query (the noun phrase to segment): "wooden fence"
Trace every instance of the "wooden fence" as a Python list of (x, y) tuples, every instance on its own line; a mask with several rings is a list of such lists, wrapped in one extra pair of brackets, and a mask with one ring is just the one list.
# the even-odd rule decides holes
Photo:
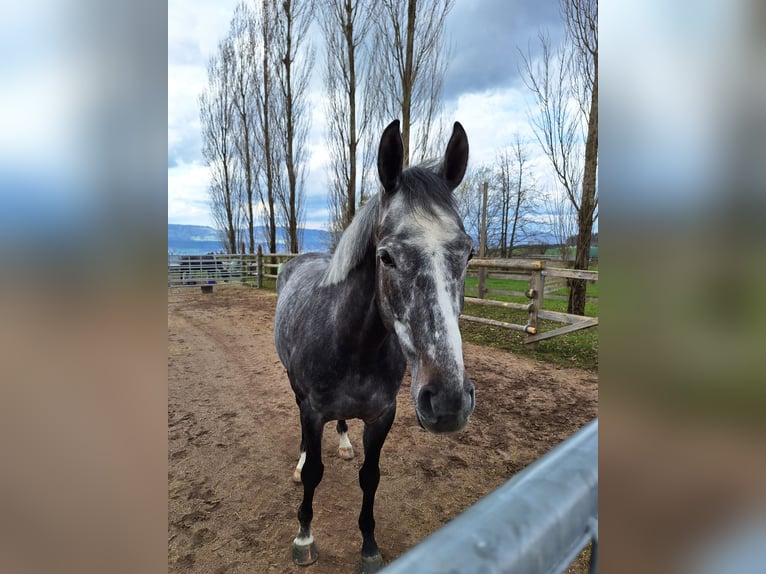
[[(543, 309), (544, 299), (567, 299), (563, 296), (551, 295), (551, 291), (562, 288), (568, 278), (584, 279), (590, 281), (598, 281), (598, 272), (549, 267), (546, 260), (503, 259), (475, 258), (469, 264), (469, 269), (479, 270), (478, 298), (466, 296), (464, 301), (484, 306), (522, 310), (528, 313), (527, 323), (523, 325), (466, 315), (460, 315), (462, 320), (514, 330), (526, 333), (525, 343), (531, 344), (559, 335), (598, 325), (598, 318), (567, 314)], [(262, 289), (264, 278), (276, 279), (279, 266), (297, 255), (286, 253), (264, 255), (259, 247), (257, 254), (220, 254), (180, 256), (168, 261), (168, 285), (173, 287), (200, 286), (203, 291), (212, 291), (212, 285), (226, 283), (250, 283)], [(486, 288), (486, 280), (488, 273), (493, 277), (528, 280), (529, 288), (525, 291), (495, 290)], [(530, 302), (522, 303), (498, 301), (486, 298), (488, 294), (526, 297)], [(565, 323), (563, 327), (544, 332), (539, 329), (540, 318)]]
[[(478, 298), (466, 296), (464, 301), (484, 306), (508, 308), (526, 311), (528, 315), (528, 322), (524, 325), (465, 315), (460, 315), (463, 320), (519, 331), (526, 333), (525, 343), (532, 344), (542, 340), (598, 325), (598, 318), (562, 313), (543, 309), (544, 297), (566, 299), (566, 297), (550, 295), (550, 291), (559, 289), (565, 285), (561, 282), (569, 278), (582, 279), (594, 282), (598, 280), (598, 272), (548, 267), (546, 260), (500, 259), (482, 259), (472, 259), (468, 268), (478, 270)], [(486, 289), (486, 279), (489, 272), (494, 277), (528, 280), (529, 287), (525, 292)], [(530, 301), (526, 304), (522, 303), (498, 301), (485, 298), (487, 294), (505, 295), (525, 297)], [(566, 324), (562, 327), (544, 332), (539, 329), (539, 319), (550, 320)], [(546, 289), (546, 281), (552, 279), (552, 289)]]
[[(257, 287), (262, 289), (264, 277), (276, 279), (278, 275), (279, 266), (286, 262), (292, 258), (297, 256), (297, 254), (286, 253), (282, 254), (263, 254), (261, 247), (259, 244), (257, 254), (258, 267), (257, 276)], [(264, 268), (269, 271), (270, 272), (264, 272)]]

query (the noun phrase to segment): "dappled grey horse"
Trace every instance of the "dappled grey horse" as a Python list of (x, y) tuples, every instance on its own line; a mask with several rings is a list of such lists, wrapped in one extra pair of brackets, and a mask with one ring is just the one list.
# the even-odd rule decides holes
[(474, 408), (474, 385), (465, 373), (458, 317), (462, 309), (466, 268), (473, 246), (454, 207), (452, 193), (464, 177), (468, 156), (468, 141), (462, 126), (456, 122), (441, 165), (403, 168), (403, 148), (398, 119), (383, 131), (376, 160), (382, 190), (366, 202), (342, 236), (333, 255), (305, 254), (291, 260), (279, 271), (275, 334), (276, 347), (299, 405), (302, 434), (301, 453), (295, 477), (303, 483), (303, 499), (298, 511), (299, 531), (293, 543), (293, 560), (300, 565), (312, 564), (318, 557), (311, 530), (313, 494), (323, 475), (321, 443), (324, 424), (335, 419), (341, 436), (339, 453), (345, 458), (353, 457), (345, 420), (355, 418), (364, 420), (364, 461), (358, 475), (364, 499), (358, 522), (362, 535), (361, 570), (374, 573), (384, 565), (374, 535), (373, 503), (380, 476), (379, 465), (380, 451), (395, 417), (396, 399), (408, 362), (412, 373), (411, 393), (418, 422), (425, 429), (437, 433), (462, 430)]

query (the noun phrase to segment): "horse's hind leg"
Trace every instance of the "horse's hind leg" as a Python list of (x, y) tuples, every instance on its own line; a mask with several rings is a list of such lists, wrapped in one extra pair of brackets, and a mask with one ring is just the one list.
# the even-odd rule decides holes
[[(292, 477), (293, 482), (297, 483), (301, 483), (301, 472), (306, 460), (305, 435), (302, 427), (301, 432), (300, 456)], [(301, 403), (301, 398), (297, 392), (295, 398), (295, 399), (300, 411)], [(291, 385), (295, 389), (292, 379), (290, 379)], [(288, 377), (289, 379), (289, 372)]]
[(301, 483), (301, 477), (302, 469), (305, 463), (306, 458), (306, 454), (305, 441), (302, 435), (300, 447), (300, 456), (297, 464), (293, 474), (292, 480), (296, 483)]
[(339, 447), (338, 452), (340, 457), (345, 460), (350, 460), (354, 458), (354, 451), (348, 436), (348, 427), (345, 420), (338, 420), (336, 427), (336, 430), (339, 436)]
[(324, 424), (318, 414), (307, 407), (301, 409), (301, 417), (302, 433), (306, 456), (304, 465), (301, 472), (301, 477), (304, 489), (303, 499), (298, 511), (299, 531), (293, 543), (292, 554), (294, 562), (299, 565), (308, 565), (316, 561), (318, 556), (311, 529), (311, 524), (313, 517), (313, 498), (315, 490), (322, 478), (324, 467), (321, 458), (321, 447), (322, 433)]
[(379, 571), (385, 565), (374, 537), (375, 522), (373, 513), (374, 501), (380, 477), (379, 462), (381, 449), (393, 422), (395, 415), (395, 404), (392, 409), (371, 423), (365, 423), (364, 436), (364, 449), (365, 457), (364, 462), (359, 472), (359, 482), (363, 492), (363, 501), (358, 524), (363, 537), (360, 564), (360, 571), (366, 574)]

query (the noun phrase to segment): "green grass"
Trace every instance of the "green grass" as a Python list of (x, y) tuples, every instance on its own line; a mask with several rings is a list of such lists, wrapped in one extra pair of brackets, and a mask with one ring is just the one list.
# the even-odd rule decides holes
[[(492, 290), (526, 291), (528, 288), (528, 281), (504, 279), (498, 278), (488, 277), (485, 282), (486, 288)], [(478, 277), (466, 277), (466, 289), (478, 290)]]
[[(517, 331), (464, 321), (460, 321), (461, 329), (464, 340), (472, 343), (484, 345), (564, 366), (581, 368), (593, 371), (598, 370), (598, 329), (594, 328), (582, 330), (538, 342), (536, 348), (524, 343), (525, 334)], [(528, 315), (525, 311), (482, 306), (466, 302), (463, 313), (467, 315), (481, 317), (523, 325), (527, 323)], [(564, 324), (552, 321), (541, 320), (538, 325), (541, 332), (561, 327)], [(561, 303), (566, 311), (566, 301), (549, 303)], [(546, 303), (545, 308), (550, 308)]]

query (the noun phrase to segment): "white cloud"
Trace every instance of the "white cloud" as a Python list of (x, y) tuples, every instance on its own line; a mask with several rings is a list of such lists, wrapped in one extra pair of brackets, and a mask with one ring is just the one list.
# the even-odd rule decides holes
[[(227, 32), (236, 0), (213, 3), (194, 1), (170, 0), (168, 6), (169, 25), (168, 68), (168, 146), (169, 160), (168, 179), (168, 219), (174, 222), (210, 224), (207, 195), (208, 172), (201, 158), (197, 98), (207, 81), (206, 65), (218, 42)], [(530, 128), (527, 114), (529, 95), (526, 89), (512, 77), (493, 77), (490, 83), (485, 77), (478, 85), (504, 84), (511, 86), (464, 93), (450, 103), (446, 112), (449, 122), (460, 121), (467, 131), (471, 148), (470, 165), (475, 167), (483, 163), (493, 163), (499, 149), (510, 144), (517, 132), (529, 143), (530, 161), (541, 183), (548, 187), (553, 185), (547, 161), (541, 154)], [(323, 228), (330, 216), (326, 207), (329, 154), (325, 139), (326, 124), (324, 95), (321, 90), (322, 46), (317, 44), (317, 55), (308, 106), (312, 111), (311, 126), (306, 147), (308, 162), (305, 185), (307, 209), (306, 227)], [(469, 87), (476, 80), (464, 74), (462, 84)], [(481, 10), (500, 10), (497, 6), (489, 4)], [(531, 38), (538, 32), (536, 23)], [(464, 33), (459, 39), (468, 42)], [(519, 39), (517, 43), (523, 44), (526, 39)], [(463, 69), (471, 69), (467, 63)]]
[(181, 163), (168, 169), (168, 221), (172, 223), (180, 223), (196, 225), (213, 225), (210, 215), (207, 191), (209, 180), (209, 169), (197, 161), (192, 163)]
[[(200, 127), (198, 105), (197, 100), (207, 81), (206, 71), (204, 67), (188, 65), (169, 65), (168, 72), (168, 150), (172, 160), (182, 160), (191, 161), (193, 157), (181, 157), (184, 151), (189, 154), (189, 142), (199, 141)], [(202, 153), (197, 149), (197, 153)]]
[(174, 223), (212, 225), (207, 192), (209, 173), (201, 158), (199, 117), (197, 99), (207, 80), (207, 61), (214, 51), (220, 39), (227, 30), (237, 0), (226, 0), (214, 3), (199, 1), (168, 0), (168, 157), (170, 166), (168, 170), (168, 221)]
[(473, 166), (485, 163), (492, 163), (498, 150), (510, 144), (517, 132), (524, 139), (531, 142), (533, 138), (527, 116), (527, 95), (517, 88), (504, 88), (475, 93), (469, 93), (459, 97), (454, 110), (454, 119), (461, 122), (468, 135), (470, 147), (470, 161)]

